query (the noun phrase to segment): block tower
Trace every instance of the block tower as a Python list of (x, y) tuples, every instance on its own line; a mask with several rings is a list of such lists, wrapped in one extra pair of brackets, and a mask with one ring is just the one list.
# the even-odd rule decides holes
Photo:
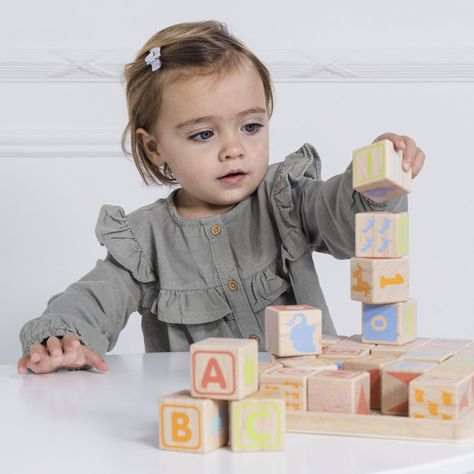
[[(366, 343), (401, 345), (416, 339), (416, 301), (409, 296), (408, 237), (408, 212), (394, 213), (381, 211), (357, 213), (355, 223), (355, 256), (351, 260), (351, 299), (362, 302), (362, 341)], [(402, 167), (402, 152), (395, 151), (393, 143), (389, 140), (383, 140), (353, 151), (353, 188), (378, 203), (386, 201), (410, 192), (411, 182), (411, 171), (405, 172)]]

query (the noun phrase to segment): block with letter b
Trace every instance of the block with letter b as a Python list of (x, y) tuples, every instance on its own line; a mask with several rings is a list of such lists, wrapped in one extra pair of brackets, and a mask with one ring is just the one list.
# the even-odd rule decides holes
[(408, 212), (397, 213), (383, 212), (364, 212), (356, 214), (355, 222), (356, 226), (356, 234), (355, 253), (356, 257), (385, 258), (396, 258), (408, 255)]
[(376, 202), (384, 202), (399, 196), (409, 193), (411, 189), (411, 170), (405, 172), (402, 167), (402, 163), (403, 155), (401, 151), (395, 151), (393, 143), (389, 140), (385, 139), (367, 146), (362, 147), (353, 151), (353, 188), (359, 192), (364, 194)]
[(417, 309), (416, 302), (413, 298), (407, 301), (391, 304), (369, 304), (363, 303), (362, 308), (362, 341), (365, 343), (374, 343), (400, 345), (416, 340), (416, 329)]
[(159, 401), (159, 448), (164, 449), (204, 453), (218, 448), (227, 444), (228, 440), (228, 402), (224, 400), (198, 399), (191, 397), (189, 390), (183, 390), (164, 397)]
[(220, 338), (208, 338), (190, 345), (191, 367), (191, 396), (216, 399), (238, 400), (258, 390), (258, 342), (254, 339)]
[(388, 258), (380, 259), (353, 257), (351, 260), (351, 299), (374, 304), (384, 303), (392, 303), (409, 300), (409, 270), (408, 259), (404, 257), (398, 258)]
[(265, 349), (269, 352), (280, 357), (301, 355), (308, 354), (318, 354), (322, 352), (321, 340), (322, 336), (322, 313), (320, 309), (307, 305), (289, 305), (287, 306), (270, 306), (265, 309)]
[(230, 443), (232, 451), (261, 451), (282, 450), (284, 447), (284, 436), (286, 425), (285, 400), (277, 394), (268, 394), (260, 392), (256, 392), (245, 399), (230, 402)]

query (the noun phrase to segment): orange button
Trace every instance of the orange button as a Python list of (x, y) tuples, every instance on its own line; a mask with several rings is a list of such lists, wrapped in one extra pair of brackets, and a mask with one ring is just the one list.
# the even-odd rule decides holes
[(238, 287), (238, 283), (234, 280), (229, 280), (228, 284), (228, 288), (232, 291), (237, 291)]
[(221, 232), (221, 227), (219, 225), (215, 224), (210, 229), (211, 234), (215, 236), (219, 235)]

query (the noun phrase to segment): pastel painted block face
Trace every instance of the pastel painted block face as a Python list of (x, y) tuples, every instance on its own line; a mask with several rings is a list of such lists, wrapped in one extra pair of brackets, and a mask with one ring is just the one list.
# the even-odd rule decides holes
[(191, 367), (191, 394), (195, 397), (232, 400), (238, 400), (258, 390), (258, 346), (256, 340), (251, 340), (228, 338), (209, 338), (190, 345)]
[(359, 148), (353, 151), (353, 188), (376, 202), (383, 202), (405, 194), (409, 193), (411, 189), (411, 171), (405, 172), (402, 167), (403, 154), (399, 151), (395, 151), (393, 143), (389, 140), (384, 140)]
[(362, 304), (362, 327), (363, 333), (362, 338), (363, 342), (370, 343), (376, 343), (400, 345), (410, 342), (416, 339), (416, 321), (417, 309), (415, 300), (411, 299), (405, 302), (384, 305), (366, 304)]
[(426, 362), (417, 362), (406, 360), (400, 360), (388, 364), (382, 368), (382, 396), (381, 411), (383, 414), (400, 415), (408, 415), (409, 403), (409, 385), (411, 381), (415, 379), (423, 373), (435, 367), (436, 363)]
[(285, 401), (280, 397), (276, 395), (269, 395), (258, 392), (242, 400), (230, 402), (231, 432), (231, 449), (234, 451), (263, 451), (282, 450), (284, 447), (284, 435), (286, 427)]
[(307, 404), (307, 379), (312, 375), (320, 371), (320, 368), (290, 367), (279, 368), (260, 374), (260, 391), (265, 394), (278, 394), (284, 398), (286, 402), (286, 410), (306, 410)]
[(368, 372), (345, 370), (330, 370), (311, 376), (308, 380), (308, 411), (315, 411), (334, 412), (349, 413), (368, 414), (370, 403), (370, 377)]
[(351, 297), (353, 300), (376, 304), (383, 303), (392, 303), (409, 300), (409, 286), (408, 282), (409, 274), (409, 270), (408, 259), (404, 257), (391, 259), (380, 259), (353, 257), (351, 260)]
[(199, 399), (193, 398), (187, 389), (162, 398), (159, 403), (159, 445), (161, 449), (195, 452), (207, 452), (225, 445), (228, 440), (228, 409), (227, 402), (222, 400)]
[(319, 354), (322, 350), (321, 342), (322, 332), (322, 313), (320, 309), (307, 305), (292, 305), (288, 306), (270, 306), (265, 309), (265, 346), (266, 350), (279, 357), (307, 354)]
[(409, 387), (409, 415), (418, 418), (432, 418), (446, 420), (452, 420), (458, 418), (473, 407), (474, 401), (474, 372), (463, 373), (444, 368), (442, 364), (429, 372), (420, 376), (411, 383)]
[(398, 213), (380, 212), (376, 213), (368, 212), (366, 213), (356, 213), (356, 238), (355, 255), (358, 257), (383, 258), (397, 258), (408, 254), (408, 212)]

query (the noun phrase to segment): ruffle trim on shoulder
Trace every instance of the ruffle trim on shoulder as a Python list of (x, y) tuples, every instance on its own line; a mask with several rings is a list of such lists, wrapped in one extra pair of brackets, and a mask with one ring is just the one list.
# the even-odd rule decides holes
[(280, 276), (276, 272), (278, 260), (267, 267), (248, 278), (243, 281), (246, 288), (246, 292), (253, 310), (257, 312), (270, 305), (283, 293), (289, 289), (291, 284)]
[[(157, 297), (151, 307), (151, 312), (156, 315), (158, 320), (168, 323), (181, 324), (199, 324), (211, 322), (232, 314), (232, 309), (227, 300), (224, 289), (219, 287), (191, 290), (180, 290), (160, 289)], [(242, 281), (254, 312), (257, 312), (270, 304), (290, 287), (290, 283), (278, 275), (276, 271), (278, 260)]]
[(95, 230), (96, 236), (101, 246), (105, 246), (110, 253), (119, 263), (130, 271), (135, 279), (141, 282), (146, 283), (157, 281), (153, 268), (138, 241), (128, 221), (124, 210), (120, 206), (108, 205), (103, 205), (100, 211)]
[(300, 220), (295, 211), (295, 206), (293, 194), (293, 190), (301, 178), (321, 179), (321, 163), (320, 158), (315, 148), (310, 143), (306, 143), (294, 152), (287, 156), (280, 166), (276, 173), (272, 190), (272, 200), (274, 209), (274, 213), (282, 240), (282, 246), (283, 268), (286, 273), (288, 270), (287, 261), (296, 261), (305, 251), (309, 245), (308, 241), (301, 228)]

